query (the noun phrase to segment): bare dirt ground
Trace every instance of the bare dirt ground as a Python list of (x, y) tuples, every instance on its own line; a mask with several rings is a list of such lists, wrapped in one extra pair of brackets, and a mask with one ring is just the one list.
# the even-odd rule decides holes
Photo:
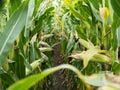
[[(54, 73), (53, 76), (54, 83), (53, 90), (69, 90), (67, 88), (67, 84), (66, 79), (65, 70), (61, 70), (59, 71)], [(62, 53), (61, 54), (61, 49), (60, 44), (58, 44), (54, 46), (53, 49), (53, 60), (54, 66), (56, 66), (60, 65), (64, 63), (64, 57)]]

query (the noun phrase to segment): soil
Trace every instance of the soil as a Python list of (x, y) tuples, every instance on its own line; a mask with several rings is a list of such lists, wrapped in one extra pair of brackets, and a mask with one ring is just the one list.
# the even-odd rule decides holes
[[(65, 70), (61, 70), (59, 71), (54, 73), (53, 75), (54, 85), (52, 90), (67, 90), (67, 86), (66, 79)], [(54, 46), (53, 49), (53, 60), (54, 66), (56, 66), (60, 65), (64, 63), (64, 57), (62, 53), (61, 54), (61, 49), (60, 44), (58, 44)]]

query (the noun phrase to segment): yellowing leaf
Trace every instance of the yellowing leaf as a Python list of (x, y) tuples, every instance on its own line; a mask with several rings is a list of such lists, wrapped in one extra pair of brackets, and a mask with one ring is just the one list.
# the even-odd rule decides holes
[(63, 1), (66, 5), (67, 6), (69, 7), (73, 15), (82, 20), (86, 20), (86, 18), (81, 14), (75, 10), (72, 6), (73, 5), (69, 3), (68, 0), (63, 0)]
[(98, 49), (93, 48), (91, 49), (86, 51), (83, 56), (83, 61), (84, 67), (82, 68), (86, 68), (86, 66), (87, 66), (89, 61), (93, 58), (93, 56), (97, 54), (99, 51)]
[(93, 47), (95, 46), (89, 41), (87, 41), (83, 39), (79, 39), (80, 44), (81, 44), (88, 49), (89, 49)]
[(99, 9), (100, 15), (103, 21), (106, 21), (107, 17), (108, 19), (109, 13), (109, 9), (107, 7), (103, 7)]
[(77, 59), (82, 59), (83, 61), (84, 66), (83, 69), (87, 67), (85, 66), (87, 66), (89, 61), (97, 54), (98, 54), (100, 50), (99, 51), (98, 47), (94, 47), (86, 51), (84, 51), (81, 53), (73, 53), (70, 57)]
[(48, 47), (42, 47), (38, 49), (42, 52), (48, 51), (52, 51), (52, 48)]
[(69, 56), (76, 59), (82, 59), (83, 61), (83, 65), (84, 65), (83, 69), (86, 68), (90, 60), (95, 61), (109, 63), (111, 63), (111, 61), (110, 57), (104, 54), (100, 54), (103, 53), (107, 52), (105, 51), (107, 50), (100, 50), (100, 48), (96, 46), (94, 47), (93, 47), (86, 51), (80, 52), (82, 53), (77, 52), (71, 53), (73, 54)]
[(30, 64), (32, 68), (32, 71), (27, 68), (26, 69), (26, 75), (28, 75), (34, 70), (42, 63), (40, 62), (44, 62), (42, 61), (44, 60), (40, 59), (35, 61)]

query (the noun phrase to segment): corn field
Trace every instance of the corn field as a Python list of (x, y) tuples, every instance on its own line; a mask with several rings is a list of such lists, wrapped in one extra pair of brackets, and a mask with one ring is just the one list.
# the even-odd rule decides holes
[(120, 90), (120, 20), (120, 0), (0, 0), (0, 90)]

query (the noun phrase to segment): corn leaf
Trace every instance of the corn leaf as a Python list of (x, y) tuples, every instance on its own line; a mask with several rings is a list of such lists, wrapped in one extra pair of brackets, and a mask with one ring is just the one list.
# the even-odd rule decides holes
[(63, 68), (69, 69), (75, 72), (82, 81), (84, 79), (83, 75), (78, 71), (80, 70), (78, 70), (74, 67), (70, 65), (66, 64), (65, 64), (63, 65), (62, 65), (52, 68), (46, 70), (39, 74), (33, 75), (28, 77), (24, 79), (19, 81), (8, 88), (7, 90), (28, 90), (28, 89), (39, 81), (43, 79), (47, 76), (61, 69), (65, 69)]
[(28, 6), (28, 12), (26, 22), (24, 36), (28, 38), (29, 38), (29, 29), (32, 23), (32, 16), (34, 11), (35, 1), (36, 0), (30, 0)]
[(6, 58), (13, 43), (19, 34), (22, 30), (25, 24), (27, 13), (27, 5), (28, 1), (25, 1), (25, 2), (20, 5), (20, 6), (15, 12), (7, 23), (7, 24), (3, 32), (0, 36), (0, 67), (5, 63), (6, 59)]
[(69, 3), (68, 0), (63, 0), (67, 7), (68, 6), (69, 7), (73, 15), (81, 20), (86, 20), (86, 18), (81, 14), (75, 10), (72, 6), (73, 5)]
[(99, 52), (99, 50), (95, 48), (93, 48), (91, 49), (86, 51), (83, 55), (83, 61), (84, 67), (82, 68), (86, 68), (88, 64), (88, 63), (93, 57), (94, 56)]
[(114, 73), (119, 75), (120, 69), (120, 63), (116, 62), (114, 62), (112, 66), (112, 70)]
[(24, 61), (25, 63), (25, 58), (23, 54), (19, 48), (15, 48), (15, 52), (13, 53), (15, 53), (14, 57), (15, 65), (14, 63), (15, 67), (15, 70), (16, 76), (20, 79), (25, 77), (25, 68)]
[(92, 48), (91, 48), (86, 51), (80, 52), (82, 53), (76, 52), (75, 52), (71, 55), (69, 56), (76, 59), (82, 59), (83, 61), (83, 65), (84, 65), (83, 69), (86, 68), (90, 60), (100, 62), (110, 63), (111, 61), (110, 57), (106, 56), (108, 55), (101, 54), (102, 52), (105, 53), (105, 51), (104, 50), (100, 50), (97, 46)]
[(79, 39), (80, 44), (81, 44), (88, 49), (89, 49), (93, 47), (95, 46), (89, 41), (87, 41), (83, 39)]
[(116, 14), (120, 17), (120, 12), (117, 11), (120, 10), (120, 0), (110, 0), (111, 2), (111, 4)]
[(11, 8), (10, 9), (12, 14), (16, 9), (17, 8), (20, 6), (21, 2), (21, 0), (10, 0)]
[(31, 70), (27, 68), (26, 69), (26, 75), (28, 75), (40, 65), (43, 61), (43, 59), (38, 59), (40, 60), (37, 60), (33, 62), (30, 64), (32, 68), (32, 70)]
[(3, 82), (4, 80), (7, 85), (11, 85), (11, 84), (15, 83), (15, 82), (11, 76), (6, 72), (2, 70), (0, 70), (0, 77)]
[(111, 73), (111, 72), (104, 74), (100, 73), (102, 74), (94, 74), (90, 76), (86, 76), (85, 79), (85, 81), (91, 85), (95, 86), (99, 86), (101, 87), (97, 90), (120, 90), (119, 81), (120, 76), (116, 76), (112, 74)]

